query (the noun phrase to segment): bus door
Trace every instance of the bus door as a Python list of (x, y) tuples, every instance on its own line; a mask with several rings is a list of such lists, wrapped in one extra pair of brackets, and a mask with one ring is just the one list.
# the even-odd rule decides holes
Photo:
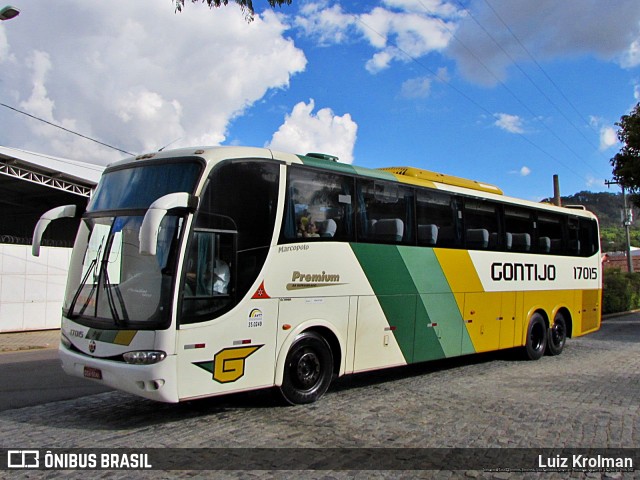
[(277, 299), (249, 298), (241, 302), (237, 298), (237, 276), (242, 275), (243, 261), (238, 261), (236, 232), (203, 229), (197, 228), (194, 233), (188, 249), (180, 295), (180, 324), (177, 337), (178, 373), (178, 394), (181, 399), (256, 388), (273, 385), (278, 304)]

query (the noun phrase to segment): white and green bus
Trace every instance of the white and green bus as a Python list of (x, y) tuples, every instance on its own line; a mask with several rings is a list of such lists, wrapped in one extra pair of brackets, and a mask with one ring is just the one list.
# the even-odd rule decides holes
[(298, 404), (317, 401), (337, 376), (518, 346), (529, 360), (561, 353), (567, 339), (597, 330), (600, 326), (601, 272), (598, 225), (595, 216), (583, 209), (556, 207), (507, 197), (495, 186), (412, 168), (367, 169), (338, 162), (334, 157), (318, 154), (296, 155), (249, 147), (215, 147), (156, 152), (120, 161), (107, 167), (85, 212), (77, 212), (75, 207), (59, 207), (44, 215), (35, 231), (33, 250), (37, 254), (40, 234), (51, 220), (75, 215), (82, 219), (73, 250), (62, 317), (60, 354), (65, 372), (158, 401), (172, 402), (276, 386), (289, 403)]

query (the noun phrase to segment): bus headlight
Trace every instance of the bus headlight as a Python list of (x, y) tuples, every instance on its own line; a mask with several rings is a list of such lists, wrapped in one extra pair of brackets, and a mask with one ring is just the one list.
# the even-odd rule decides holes
[(140, 365), (146, 365), (158, 363), (166, 358), (166, 353), (162, 351), (134, 351), (123, 354), (124, 361), (129, 364)]

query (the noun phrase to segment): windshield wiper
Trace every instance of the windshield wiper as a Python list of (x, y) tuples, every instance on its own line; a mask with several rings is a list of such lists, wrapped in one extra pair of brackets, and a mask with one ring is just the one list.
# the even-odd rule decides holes
[[(102, 268), (104, 281), (103, 283), (105, 290), (110, 311), (116, 325), (121, 326), (130, 320), (126, 309), (125, 304), (118, 285), (111, 285), (108, 274), (108, 258), (103, 260), (103, 264)], [(123, 318), (122, 322), (118, 313), (113, 295), (113, 290), (115, 290), (124, 320)]]
[(104, 238), (100, 245), (94, 258), (89, 265), (87, 271), (73, 297), (68, 310), (68, 314), (69, 318), (77, 318), (83, 314), (89, 304), (89, 302), (96, 290), (97, 279), (95, 274), (94, 277), (94, 281), (92, 288), (79, 312), (75, 315), (73, 312), (78, 299), (87, 282), (89, 277), (97, 264), (97, 260), (100, 256), (104, 240)]

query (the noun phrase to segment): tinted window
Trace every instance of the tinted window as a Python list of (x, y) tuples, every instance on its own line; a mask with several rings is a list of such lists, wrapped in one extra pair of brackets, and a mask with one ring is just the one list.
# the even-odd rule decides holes
[(101, 179), (96, 191), (91, 200), (87, 209), (89, 211), (129, 209), (146, 209), (157, 199), (170, 193), (183, 192), (193, 193), (202, 171), (202, 164), (192, 161), (183, 161), (179, 163), (146, 164), (142, 166), (107, 171)]
[(208, 185), (201, 197), (185, 264), (181, 323), (190, 323), (209, 320), (229, 310), (246, 294), (262, 269), (273, 236), (277, 206), (279, 177), (279, 164), (265, 161), (237, 161), (222, 163), (211, 172)]
[(413, 221), (414, 217), (413, 210), (413, 189), (394, 183), (369, 180), (361, 180), (357, 181), (358, 211), (357, 215), (358, 223), (358, 240), (363, 242), (386, 243), (413, 243)]
[(537, 245), (539, 253), (547, 253), (556, 255), (560, 255), (564, 253), (563, 226), (563, 217), (556, 215), (544, 213), (539, 213), (536, 224), (537, 224), (538, 243)]
[(492, 203), (480, 200), (471, 200), (467, 199), (465, 202), (464, 213), (465, 243), (466, 247), (470, 249), (497, 249), (503, 245), (500, 233), (497, 205)]
[(425, 190), (417, 192), (416, 202), (417, 208), (417, 237), (419, 245), (443, 247), (459, 247), (461, 238), (459, 224), (458, 205), (455, 198), (451, 195), (432, 191)]
[(252, 161), (236, 161), (223, 163), (215, 168), (211, 174), (209, 183), (200, 200), (198, 216), (196, 220), (196, 228), (204, 228), (224, 230), (236, 230), (238, 234), (238, 249), (241, 251), (269, 245), (272, 239), (277, 206), (279, 173), (279, 166), (276, 162)]
[(281, 238), (283, 242), (297, 241), (350, 240), (353, 236), (352, 219), (353, 215), (352, 178), (332, 173), (321, 172), (293, 167), (290, 170), (286, 201), (286, 210)]
[(534, 221), (532, 212), (524, 209), (505, 206), (504, 211), (504, 220), (505, 228), (504, 243), (506, 251), (523, 252), (531, 252), (533, 249), (533, 239), (535, 238)]
[(586, 257), (591, 256), (599, 251), (599, 245), (598, 226), (596, 221), (584, 218), (580, 218), (580, 254)]

